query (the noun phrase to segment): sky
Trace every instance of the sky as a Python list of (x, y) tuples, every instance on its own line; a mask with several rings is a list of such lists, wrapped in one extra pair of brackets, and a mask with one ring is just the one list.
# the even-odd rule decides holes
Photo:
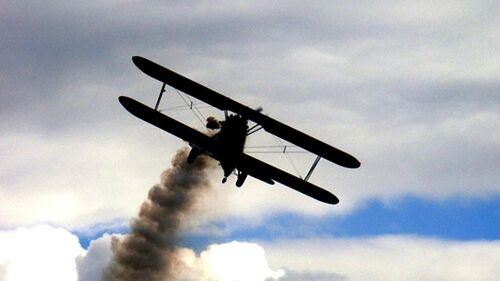
[[(153, 107), (162, 84), (137, 70), (130, 58), (139, 54), (253, 108), (264, 107), (262, 112), (353, 155), (362, 162), (360, 169), (346, 169), (322, 159), (310, 180), (339, 196), (339, 205), (326, 205), (279, 184), (271, 187), (250, 177), (242, 188), (234, 188), (234, 177), (221, 185), (222, 170), (213, 175), (211, 191), (200, 199), (193, 214), (186, 223), (178, 249), (185, 261), (178, 280), (495, 280), (500, 274), (500, 21), (498, 1), (235, 1), (229, 3), (202, 1), (2, 1), (0, 12), (0, 269), (0, 281), (43, 279), (97, 281), (111, 256), (110, 240), (128, 232), (130, 219), (135, 216), (150, 187), (159, 182), (161, 173), (169, 167), (172, 156), (186, 143), (134, 117), (120, 106), (117, 96), (126, 95)], [(284, 155), (259, 154), (254, 156), (303, 176), (314, 160), (314, 155), (291, 155), (293, 166)], [(165, 111), (165, 113), (199, 130), (203, 127), (190, 111)], [(249, 145), (276, 145), (277, 139), (261, 131), (249, 137)], [(163, 97), (162, 109), (183, 104), (175, 90), (170, 88)], [(219, 111), (202, 108), (203, 114), (223, 118)]]

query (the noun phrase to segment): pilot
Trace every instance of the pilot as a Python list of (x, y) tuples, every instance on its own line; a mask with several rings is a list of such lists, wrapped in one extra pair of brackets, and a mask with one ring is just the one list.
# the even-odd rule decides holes
[(207, 118), (207, 121), (206, 128), (213, 130), (220, 129), (221, 126), (219, 121), (215, 118), (210, 116), (210, 117)]

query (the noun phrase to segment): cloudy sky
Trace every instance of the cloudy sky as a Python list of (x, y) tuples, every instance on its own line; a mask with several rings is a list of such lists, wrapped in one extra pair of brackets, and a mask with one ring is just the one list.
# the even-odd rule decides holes
[[(254, 108), (262, 106), (265, 114), (293, 126), (357, 157), (363, 165), (351, 171), (322, 160), (310, 180), (336, 194), (340, 199), (338, 206), (325, 205), (281, 185), (271, 186), (249, 178), (242, 189), (234, 188), (234, 178), (222, 186), (220, 170), (213, 177), (212, 191), (202, 198), (184, 228), (184, 237), (178, 246), (186, 262), (178, 280), (496, 280), (500, 274), (500, 29), (499, 1), (233, 1), (229, 3), (203, 1), (87, 1), (2, 1), (0, 12), (0, 237), (0, 281), (39, 279), (97, 281), (111, 254), (110, 237), (128, 232), (128, 223), (177, 150), (185, 145), (182, 141), (133, 117), (120, 106), (117, 97), (124, 94), (153, 107), (161, 84), (140, 72), (132, 63), (131, 56), (142, 55)], [(315, 155), (292, 155), (293, 166), (284, 155), (255, 155), (288, 171), (305, 175)], [(164, 112), (200, 130), (201, 124), (189, 111)], [(259, 131), (248, 140), (251, 145), (276, 145), (275, 138)], [(168, 89), (162, 103), (163, 109), (183, 104), (174, 89)], [(222, 117), (218, 111), (202, 109), (204, 114)]]

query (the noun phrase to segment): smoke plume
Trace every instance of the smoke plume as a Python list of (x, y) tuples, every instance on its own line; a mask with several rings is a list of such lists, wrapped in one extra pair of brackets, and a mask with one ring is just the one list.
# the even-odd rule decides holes
[(179, 262), (176, 257), (175, 246), (180, 234), (180, 228), (192, 210), (197, 198), (210, 187), (209, 175), (215, 166), (214, 161), (207, 157), (199, 156), (193, 164), (187, 164), (186, 160), (188, 152), (187, 148), (178, 151), (172, 160), (172, 167), (162, 173), (160, 184), (153, 186), (149, 191), (147, 200), (142, 204), (138, 215), (131, 223), (131, 233), (119, 238), (114, 237), (112, 241), (113, 258), (103, 274), (103, 281), (134, 281), (145, 280), (154, 281), (173, 280), (175, 264)]

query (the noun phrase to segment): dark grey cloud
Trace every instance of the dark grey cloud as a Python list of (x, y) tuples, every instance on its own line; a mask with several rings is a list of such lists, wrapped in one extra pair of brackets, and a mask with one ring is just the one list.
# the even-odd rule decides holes
[[(496, 21), (493, 13), (488, 5), (475, 4), (467, 11), (442, 11), (446, 6), (437, 11), (433, 17), (418, 16), (412, 21), (405, 18), (405, 5), (388, 2), (375, 4), (362, 1), (345, 4), (318, 3), (305, 5), (300, 2), (286, 5), (273, 4), (261, 5), (249, 5), (238, 3), (226, 5), (208, 5), (202, 1), (182, 2), (151, 2), (147, 4), (104, 4), (93, 2), (76, 6), (57, 1), (50, 5), (21, 2), (9, 3), (3, 12), (2, 31), (2, 61), (14, 66), (44, 70), (36, 74), (47, 75), (46, 79), (53, 79), (70, 69), (90, 65), (96, 67), (118, 68), (127, 63), (118, 63), (117, 57), (129, 57), (126, 51), (141, 51), (145, 53), (162, 53), (165, 57), (181, 50), (190, 56), (177, 58), (176, 62), (187, 61), (192, 65), (195, 59), (212, 56), (221, 59), (245, 63), (262, 59), (270, 59), (301, 46), (319, 46), (348, 48), (356, 44), (368, 44), (364, 51), (368, 55), (374, 51), (384, 51), (384, 57), (393, 52), (410, 51), (424, 47), (445, 47), (450, 44), (465, 44), (472, 39), (488, 39), (491, 24)], [(457, 3), (457, 9), (467, 9), (464, 5)], [(108, 73), (110, 79), (118, 74)], [(483, 21), (476, 21), (479, 13)], [(406, 10), (414, 7), (409, 4)], [(433, 5), (427, 8), (431, 12)], [(479, 33), (470, 35), (474, 31)]]

